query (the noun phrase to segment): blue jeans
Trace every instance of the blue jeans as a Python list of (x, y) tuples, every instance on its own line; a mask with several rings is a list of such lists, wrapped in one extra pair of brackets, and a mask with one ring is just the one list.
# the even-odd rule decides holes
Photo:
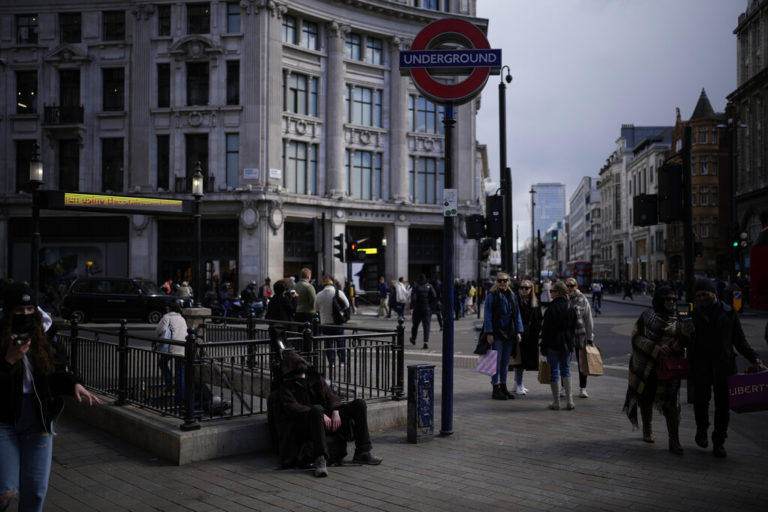
[[(53, 443), (53, 435), (46, 434), (35, 411), (38, 407), (37, 400), (33, 395), (29, 394), (22, 399), (22, 414), (17, 427), (0, 422), (0, 474), (0, 495), (13, 490), (19, 493), (19, 510), (28, 511), (42, 511), (47, 490), (51, 466)], [(0, 505), (0, 510), (5, 510), (10, 502)]]
[(554, 349), (548, 349), (547, 354), (547, 360), (551, 367), (550, 383), (551, 382), (557, 383), (562, 375), (563, 378), (570, 378), (570, 368), (571, 352), (566, 350), (562, 351), (552, 350)]
[[(331, 340), (327, 341), (325, 347), (326, 356), (330, 365), (335, 365), (336, 352), (338, 352), (338, 356), (340, 364), (345, 364), (346, 358), (345, 341), (342, 337), (341, 339)], [(339, 327), (323, 326), (321, 331), (325, 335), (331, 335), (335, 336), (344, 334), (344, 329)]]
[(523, 366), (515, 366), (514, 369), (514, 377), (516, 385), (521, 386), (522, 386), (523, 382), (523, 378), (524, 370)]
[(508, 371), (509, 361), (511, 356), (513, 345), (513, 341), (503, 341), (495, 337), (494, 336), (493, 346), (493, 350), (498, 351), (497, 371), (492, 377), (492, 385), (501, 384), (506, 384)]

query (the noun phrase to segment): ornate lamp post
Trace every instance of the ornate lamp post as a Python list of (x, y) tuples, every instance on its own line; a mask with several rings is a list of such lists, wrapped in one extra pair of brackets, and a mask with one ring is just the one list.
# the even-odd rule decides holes
[(39, 146), (36, 142), (33, 149), (33, 153), (29, 168), (29, 185), (32, 191), (32, 216), (33, 220), (31, 260), (31, 287), (35, 295), (36, 300), (39, 300), (39, 273), (40, 233), (40, 222), (38, 194), (38, 190), (43, 182), (43, 165), (39, 155)]
[(195, 168), (195, 172), (192, 178), (192, 194), (195, 199), (194, 219), (195, 223), (195, 278), (196, 280), (194, 288), (195, 292), (195, 307), (202, 307), (201, 300), (204, 294), (204, 287), (205, 279), (202, 274), (201, 241), (201, 221), (200, 202), (204, 194), (203, 183), (204, 179), (200, 162), (198, 161)]

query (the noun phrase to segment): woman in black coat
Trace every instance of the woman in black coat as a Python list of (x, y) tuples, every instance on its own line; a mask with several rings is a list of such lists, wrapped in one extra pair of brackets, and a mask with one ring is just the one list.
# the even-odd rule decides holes
[(553, 410), (560, 410), (558, 382), (561, 376), (566, 393), (567, 400), (566, 409), (571, 410), (575, 408), (572, 398), (570, 367), (570, 362), (574, 346), (574, 334), (577, 320), (575, 311), (570, 307), (567, 297), (567, 288), (563, 282), (557, 281), (551, 288), (552, 300), (543, 317), (541, 352), (546, 358), (551, 367), (550, 383), (553, 401), (548, 407)]
[(517, 359), (519, 363), (511, 365), (514, 369), (515, 374), (516, 394), (525, 395), (527, 391), (523, 384), (523, 375), (525, 370), (538, 371), (538, 342), (541, 330), (542, 312), (536, 296), (533, 290), (533, 283), (529, 280), (523, 280), (517, 290), (518, 302), (524, 330), (521, 343), (518, 344), (518, 355)]

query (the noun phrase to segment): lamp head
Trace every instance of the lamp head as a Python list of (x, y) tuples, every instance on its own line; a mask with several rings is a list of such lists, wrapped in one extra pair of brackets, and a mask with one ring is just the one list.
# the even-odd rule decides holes
[(39, 157), (39, 147), (37, 143), (34, 144), (32, 159), (30, 160), (29, 173), (29, 180), (32, 185), (36, 187), (40, 186), (43, 182), (43, 166), (42, 162)]
[(203, 186), (203, 177), (202, 170), (200, 162), (197, 162), (194, 175), (192, 177), (192, 193), (195, 198), (199, 199), (204, 195)]

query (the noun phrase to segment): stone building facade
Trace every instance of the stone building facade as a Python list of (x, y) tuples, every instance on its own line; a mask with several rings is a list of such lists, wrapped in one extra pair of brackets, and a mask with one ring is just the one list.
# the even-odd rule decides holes
[[(334, 237), (343, 233), (369, 251), (352, 266), (363, 288), (374, 288), (379, 276), (438, 275), (442, 258), (444, 152), (443, 107), (422, 97), (408, 78), (400, 76), (398, 55), (427, 23), (448, 16), (465, 18), (486, 31), (488, 20), (475, 18), (475, 0), (366, 0), (258, 0), (190, 2), (106, 0), (86, 3), (72, 1), (12, 3), (4, 0), (0, 22), (0, 110), (0, 274), (28, 276), (30, 195), (26, 193), (28, 164), (38, 143), (45, 172), (43, 190), (191, 199), (191, 178), (199, 164), (206, 190), (201, 202), (205, 282), (230, 281), (238, 291), (250, 280), (297, 275), (301, 266), (343, 278), (346, 266), (333, 257)], [(158, 279), (193, 280), (192, 221), (150, 215), (84, 214), (42, 211), (42, 283), (84, 274), (86, 262), (103, 275), (135, 275)], [(488, 173), (483, 147), (475, 142), (479, 99), (456, 107), (453, 160), (460, 216), (483, 212), (484, 196), (478, 184)], [(477, 255), (476, 241), (463, 238), (463, 222), (456, 222), (455, 276), (473, 278)]]

